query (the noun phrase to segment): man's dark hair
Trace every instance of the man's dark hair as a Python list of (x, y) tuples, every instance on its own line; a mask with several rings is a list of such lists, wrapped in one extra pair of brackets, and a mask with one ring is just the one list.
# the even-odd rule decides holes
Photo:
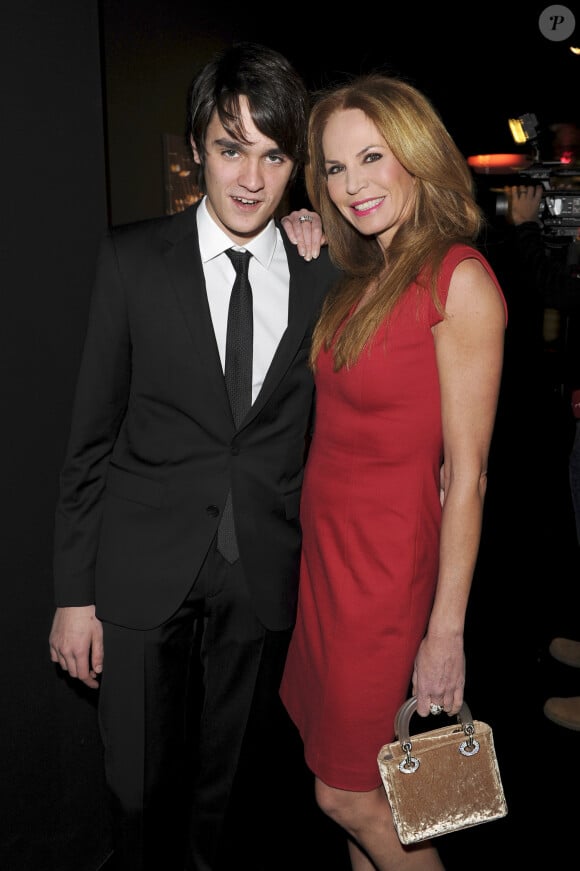
[(195, 141), (202, 163), (198, 168), (197, 184), (200, 191), (205, 192), (203, 165), (205, 158), (205, 139), (208, 126), (215, 109), (224, 128), (235, 138), (242, 142), (247, 141), (241, 124), (239, 99), (242, 95), (247, 98), (253, 122), (261, 133), (276, 142), (281, 151), (295, 162), (292, 179), (305, 161), (309, 94), (302, 79), (287, 59), (275, 50), (256, 43), (238, 42), (220, 53), (203, 67), (191, 83), (188, 100), (187, 135)]

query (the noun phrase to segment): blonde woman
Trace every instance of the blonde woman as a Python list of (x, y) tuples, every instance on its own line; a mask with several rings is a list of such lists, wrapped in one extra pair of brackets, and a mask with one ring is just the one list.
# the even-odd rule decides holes
[[(421, 717), (441, 709), (456, 715), (462, 703), (465, 679), (464, 622), (480, 540), (488, 461), (502, 368), (506, 312), (504, 297), (490, 266), (475, 247), (483, 219), (475, 201), (469, 169), (431, 103), (405, 81), (373, 73), (318, 97), (310, 117), (307, 189), (314, 208), (320, 213), (332, 260), (343, 272), (343, 280), (327, 298), (313, 336), (311, 359), (317, 390), (316, 422), (306, 470), (301, 509), (303, 539), (298, 614), (281, 687), (282, 698), (304, 741), (306, 763), (314, 773), (317, 804), (346, 831), (354, 871), (429, 871), (443, 868), (433, 843), (407, 849), (398, 841), (376, 763), (379, 747), (392, 738), (395, 713), (411, 690), (417, 697)], [(440, 500), (440, 470), (443, 463), (445, 500)]]

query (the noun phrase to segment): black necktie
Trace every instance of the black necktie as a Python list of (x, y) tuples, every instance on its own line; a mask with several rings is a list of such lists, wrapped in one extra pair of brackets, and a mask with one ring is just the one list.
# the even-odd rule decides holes
[(225, 252), (232, 262), (236, 271), (236, 276), (230, 298), (227, 327), (225, 366), (225, 380), (235, 423), (238, 427), (252, 404), (253, 315), (252, 291), (248, 276), (249, 261), (252, 255), (248, 252), (240, 252), (230, 249)]
[[(236, 271), (236, 275), (230, 298), (227, 327), (225, 366), (225, 382), (236, 427), (238, 427), (252, 404), (253, 315), (252, 292), (248, 276), (249, 261), (252, 255), (248, 252), (240, 252), (230, 249), (225, 252), (232, 262)], [(218, 531), (218, 549), (227, 560), (232, 563), (239, 557), (235, 533), (231, 495), (229, 491)]]

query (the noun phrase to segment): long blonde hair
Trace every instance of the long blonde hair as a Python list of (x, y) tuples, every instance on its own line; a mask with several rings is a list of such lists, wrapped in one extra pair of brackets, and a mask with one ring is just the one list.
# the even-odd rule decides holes
[[(456, 242), (475, 243), (483, 224), (483, 215), (475, 200), (474, 183), (465, 159), (459, 151), (436, 110), (424, 95), (403, 80), (377, 73), (357, 77), (347, 84), (319, 93), (314, 102), (309, 121), (308, 146), (309, 159), (305, 169), (306, 188), (313, 208), (320, 213), (327, 237), (331, 259), (343, 271), (343, 279), (326, 300), (314, 332), (310, 362), (314, 369), (321, 348), (330, 348), (340, 326), (371, 283), (378, 285), (370, 301), (351, 317), (336, 339), (333, 349), (335, 370), (352, 365), (408, 287), (422, 275), (430, 275), (428, 286), (437, 306), (441, 308), (436, 292), (437, 271), (448, 248)], [(329, 197), (322, 138), (328, 120), (335, 112), (352, 108), (361, 110), (374, 123), (398, 161), (415, 179), (415, 207), (409, 217), (396, 233), (388, 249), (388, 267), (386, 271), (384, 253), (375, 237), (362, 235), (344, 219)]]

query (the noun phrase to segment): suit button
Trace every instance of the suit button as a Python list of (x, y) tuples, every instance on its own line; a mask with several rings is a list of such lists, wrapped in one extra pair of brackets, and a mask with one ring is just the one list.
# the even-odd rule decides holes
[(214, 505), (210, 505), (206, 507), (206, 513), (211, 517), (216, 517), (218, 516), (220, 512), (218, 507)]
[(234, 456), (238, 456), (240, 452), (240, 448), (236, 445), (233, 445), (231, 448), (231, 454)]

